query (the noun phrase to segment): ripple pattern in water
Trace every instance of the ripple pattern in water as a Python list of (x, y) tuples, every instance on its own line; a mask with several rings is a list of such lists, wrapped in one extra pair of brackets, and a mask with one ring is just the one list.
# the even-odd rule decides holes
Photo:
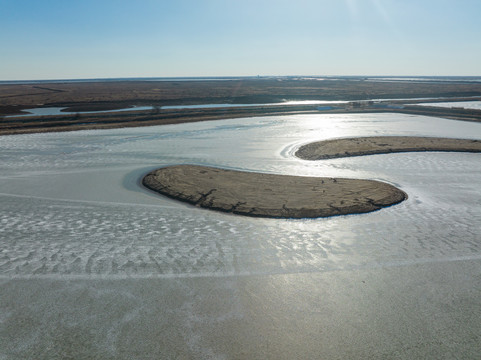
[[(314, 162), (298, 160), (292, 155), (298, 145), (309, 141), (335, 137), (382, 135), (447, 136), (469, 138), (481, 138), (481, 125), (427, 117), (387, 114), (365, 115), (330, 115), (252, 118), (158, 127), (0, 137), (0, 275), (4, 277), (94, 277), (151, 277), (314, 272), (365, 267), (393, 266), (401, 264), (481, 257), (481, 190), (481, 164), (478, 154), (448, 153), (413, 153), (370, 156)], [(374, 213), (309, 220), (286, 220), (245, 218), (195, 208), (160, 197), (141, 188), (137, 182), (141, 175), (160, 165), (194, 163), (240, 169), (290, 174), (373, 178), (393, 183), (408, 193), (409, 201)]]

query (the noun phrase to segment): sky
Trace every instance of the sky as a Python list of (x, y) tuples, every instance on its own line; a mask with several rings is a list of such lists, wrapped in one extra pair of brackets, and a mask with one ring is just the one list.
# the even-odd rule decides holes
[(81, 78), (229, 76), (321, 75), (481, 76), (481, 0), (214, 0), (0, 0), (0, 80), (76, 79)]

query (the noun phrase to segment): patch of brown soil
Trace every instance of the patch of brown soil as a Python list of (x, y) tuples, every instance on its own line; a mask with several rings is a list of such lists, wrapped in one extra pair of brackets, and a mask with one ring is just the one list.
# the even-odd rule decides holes
[(391, 185), (379, 181), (354, 179), (303, 177), (237, 171), (192, 165), (177, 165), (154, 170), (143, 178), (143, 185), (152, 190), (175, 199), (205, 208), (247, 216), (282, 218), (312, 218), (371, 212), (400, 202), (408, 197), (404, 192)]
[(367, 137), (336, 139), (311, 143), (301, 146), (294, 155), (305, 160), (312, 160), (329, 159), (354, 156), (403, 152), (440, 151), (459, 152), (481, 152), (481, 141), (477, 140), (444, 138), (420, 137), (394, 136), (379, 136), (377, 137)]

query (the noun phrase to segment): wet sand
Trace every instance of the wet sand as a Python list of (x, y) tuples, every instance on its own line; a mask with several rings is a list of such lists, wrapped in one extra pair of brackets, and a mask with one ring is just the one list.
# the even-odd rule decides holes
[(341, 158), (344, 157), (405, 152), (443, 151), (454, 152), (481, 152), (481, 140), (462, 139), (421, 137), (395, 136), (381, 136), (379, 137), (346, 138), (315, 142), (304, 145), (299, 148), (295, 155), (300, 158), (306, 160), (315, 160)]
[(371, 180), (292, 176), (235, 171), (194, 165), (177, 165), (154, 170), (143, 178), (143, 184), (150, 189), (172, 198), (205, 208), (242, 215), (258, 217), (291, 218), (312, 218), (371, 212), (400, 202), (408, 197), (404, 192), (389, 184)]
[(0, 357), (10, 359), (271, 359), (281, 360), (302, 359), (477, 359), (481, 351), (481, 291), (478, 283), (481, 272), (481, 259), (459, 261), (436, 261), (420, 264), (302, 273), (223, 277), (91, 279), (64, 280), (52, 278), (33, 278), (3, 282), (0, 294), (0, 308), (5, 316)]

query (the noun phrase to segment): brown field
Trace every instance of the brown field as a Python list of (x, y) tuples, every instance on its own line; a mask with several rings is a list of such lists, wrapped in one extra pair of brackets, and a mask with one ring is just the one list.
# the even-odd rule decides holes
[(40, 105), (48, 106), (107, 105), (113, 104), (113, 108), (128, 105), (160, 105), (219, 103), (258, 103), (279, 102), (285, 100), (360, 100), (372, 98), (459, 97), (481, 96), (481, 83), (409, 83), (403, 82), (395, 83), (338, 79), (328, 80), (266, 79), (261, 79), (174, 81), (133, 81), (73, 82), (37, 84), (12, 84), (0, 85), (0, 113), (4, 113), (7, 106), (22, 108)]

